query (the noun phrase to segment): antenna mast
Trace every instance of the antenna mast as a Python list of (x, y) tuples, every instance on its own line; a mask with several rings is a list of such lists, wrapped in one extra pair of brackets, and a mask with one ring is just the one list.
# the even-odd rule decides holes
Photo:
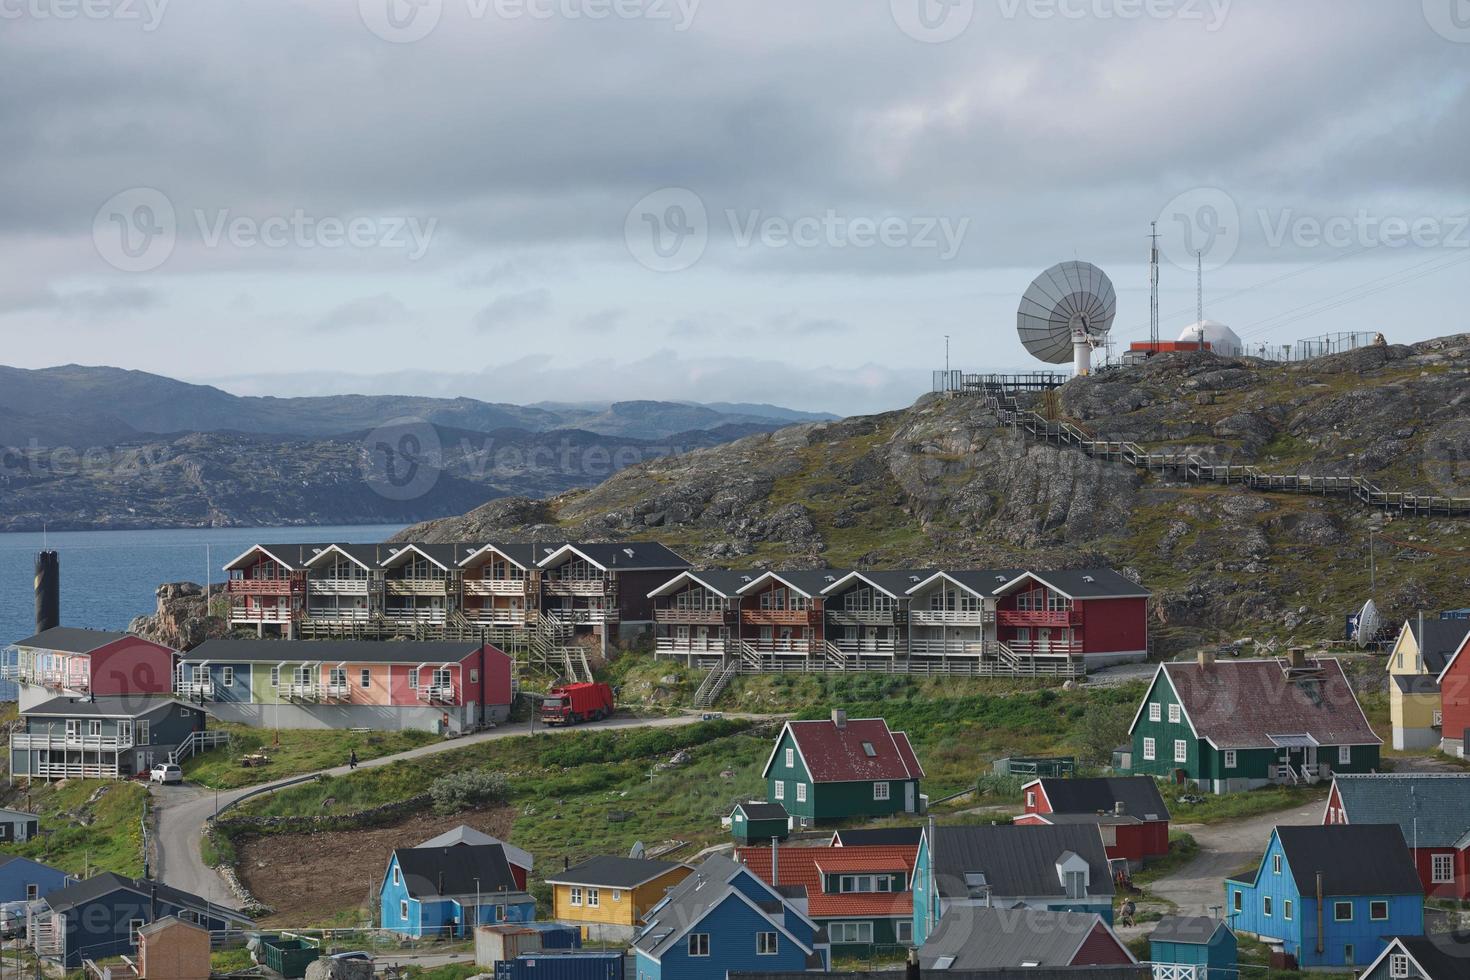
[(1151, 222), (1149, 275), (1150, 283), (1150, 338), (1151, 350), (1157, 352), (1160, 339), (1160, 321), (1159, 288), (1160, 284), (1157, 221)]
[(1202, 262), (1202, 250), (1197, 252), (1197, 323), (1200, 328), (1201, 341), (1203, 339), (1203, 325), (1204, 321), (1203, 310)]

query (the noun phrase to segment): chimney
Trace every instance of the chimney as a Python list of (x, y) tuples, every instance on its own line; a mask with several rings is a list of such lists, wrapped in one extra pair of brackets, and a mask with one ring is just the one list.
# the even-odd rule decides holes
[(912, 947), (908, 950), (905, 968), (905, 980), (920, 980), (919, 954), (917, 948)]
[(1216, 662), (1216, 653), (1211, 649), (1201, 650), (1198, 654), (1198, 663), (1201, 668), (1207, 670), (1213, 668)]
[(1296, 646), (1288, 649), (1288, 666), (1294, 669), (1304, 669), (1306, 666), (1307, 648), (1302, 646)]
[(845, 710), (841, 709), (832, 709), (831, 714), (831, 719), (836, 728), (840, 730), (845, 728), (847, 719)]
[(60, 625), (59, 573), (59, 557), (55, 550), (43, 550), (37, 554), (35, 561), (35, 627), (37, 634)]
[(773, 887), (779, 886), (779, 865), (778, 858), (779, 838), (772, 836), (771, 843), (771, 883)]
[(1119, 816), (1124, 816), (1127, 812), (1126, 802), (1120, 800), (1114, 802), (1114, 815)]
[(569, 870), (569, 858), (564, 855), (563, 858), (563, 871)]

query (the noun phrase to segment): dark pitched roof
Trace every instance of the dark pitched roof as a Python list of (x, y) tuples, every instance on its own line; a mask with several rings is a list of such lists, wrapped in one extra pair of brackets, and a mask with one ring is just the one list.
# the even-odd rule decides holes
[(946, 897), (967, 898), (966, 874), (983, 873), (993, 897), (1063, 896), (1065, 892), (1055, 865), (1068, 850), (1087, 862), (1089, 869), (1089, 896), (1113, 896), (1114, 887), (1101, 837), (1093, 824), (1076, 825), (1034, 826), (991, 825), (987, 826), (938, 826), (933, 844), (933, 866), (939, 892)]
[(996, 589), (1024, 573), (1024, 569), (974, 569), (956, 570), (943, 569), (933, 572), (923, 580), (910, 586), (907, 591), (912, 594), (920, 585), (930, 585), (929, 579), (942, 575), (980, 596), (990, 596)]
[(1196, 662), (1167, 662), (1160, 667), (1172, 685), (1197, 736), (1208, 739), (1216, 748), (1275, 748), (1274, 738), (1308, 735), (1324, 746), (1378, 744), (1383, 741), (1373, 732), (1337, 659), (1307, 660), (1316, 673), (1289, 675), (1284, 661), (1272, 659), (1218, 661), (1206, 667)]
[(903, 598), (911, 588), (929, 578), (935, 573), (935, 569), (860, 569), (849, 573), (823, 589), (830, 595), (866, 585), (871, 585), (895, 598)]
[[(791, 721), (786, 725), (813, 781), (817, 783), (831, 782), (920, 779), (924, 775), (905, 733), (891, 731), (883, 718), (871, 719), (847, 719), (841, 729), (831, 720)], [(769, 770), (781, 743), (779, 738), (765, 769)]]
[[(86, 654), (116, 641), (129, 638), (133, 634), (69, 627), (55, 627), (16, 642), (15, 646), (70, 653)], [(148, 642), (135, 637), (140, 642)]]
[(291, 570), (302, 570), (306, 563), (324, 549), (337, 542), (299, 543), (255, 544), (224, 567), (230, 569), (257, 550), (263, 551)]
[(1043, 778), (1039, 781), (1054, 814), (1081, 814), (1114, 813), (1117, 803), (1123, 803), (1123, 814), (1146, 820), (1169, 820), (1170, 815), (1154, 779), (1148, 776), (1076, 778)]
[[(932, 979), (936, 972), (948, 980), (1151, 980), (1151, 966), (1147, 963), (1115, 966), (1043, 967), (1008, 967), (974, 970), (953, 969), (923, 974)], [(820, 977), (835, 977), (841, 980), (901, 980), (903, 970), (882, 971), (847, 971), (828, 973), (730, 972), (727, 980), (815, 980)]]
[(488, 559), (488, 553), (482, 555), (477, 554), (487, 548), (493, 549), (501, 555), (526, 569), (533, 569), (541, 559), (546, 557), (565, 545), (565, 541), (543, 541), (534, 543), (528, 542), (484, 542), (468, 546), (470, 552), (459, 561), (463, 566), (474, 556), (478, 561)]
[(1420, 847), (1462, 847), (1470, 842), (1470, 773), (1398, 773), (1366, 775), (1338, 774), (1334, 783), (1350, 824), (1397, 824), (1407, 843)]
[(634, 570), (684, 569), (691, 567), (691, 563), (660, 543), (649, 541), (624, 541), (605, 543), (588, 543), (574, 542), (570, 545), (588, 559), (609, 570), (627, 569)]
[(198, 707), (172, 697), (137, 695), (133, 696), (109, 696), (92, 699), (84, 697), (61, 697), (53, 698), (23, 711), (22, 716), (71, 717), (104, 717), (135, 718), (144, 716), (166, 707), (185, 707), (195, 712), (203, 713)]
[(459, 845), (441, 848), (401, 848), (394, 851), (409, 894), (415, 898), (429, 898), (473, 895), (477, 893), (487, 896), (497, 893), (520, 892), (501, 844), (481, 845)]
[(1033, 963), (1037, 966), (1068, 966), (1082, 945), (1103, 920), (1096, 913), (1057, 912), (1028, 909), (1008, 909), (956, 906), (947, 911), (920, 950), (920, 970), (979, 969), (1019, 966), (1024, 963)]
[(480, 649), (480, 643), (471, 641), (391, 641), (210, 639), (182, 657), (180, 662), (197, 664), (207, 660), (220, 663), (241, 662), (279, 662), (456, 663)]
[(1074, 599), (1145, 597), (1151, 595), (1149, 590), (1110, 568), (1091, 568), (1087, 569), (1029, 571), (1022, 573)]
[(613, 856), (594, 857), (561, 872), (546, 876), (547, 883), (577, 884), (631, 889), (660, 877), (668, 872), (684, 866), (676, 862)]
[(849, 573), (849, 569), (825, 568), (815, 569), (775, 569), (756, 573), (741, 589), (745, 589), (766, 576), (777, 578), (810, 597), (820, 596), (823, 590), (832, 585)]
[(1425, 972), (1428, 980), (1463, 980), (1470, 972), (1470, 931), (1458, 931), (1453, 933), (1428, 936), (1394, 936), (1384, 954), (1392, 953), (1395, 945), (1402, 947)]
[(925, 829), (921, 825), (910, 827), (892, 827), (868, 829), (854, 829), (838, 830), (834, 832), (833, 842), (841, 846), (915, 846), (920, 843)]
[(310, 564), (319, 560), (326, 561), (321, 557), (330, 551), (334, 556), (337, 552), (368, 569), (375, 569), (390, 550), (390, 546), (378, 544), (355, 544), (337, 543), (321, 549), (307, 558), (306, 563)]
[(687, 578), (695, 580), (716, 593), (727, 598), (734, 598), (740, 588), (752, 581), (762, 573), (756, 570), (708, 569), (704, 570), (686, 570), (670, 577), (669, 581), (650, 591), (650, 595), (667, 594), (680, 590), (676, 587), (670, 588), (676, 582)]
[(789, 815), (783, 804), (776, 802), (746, 801), (736, 804), (746, 815), (750, 820), (787, 820)]
[(209, 911), (220, 917), (249, 922), (248, 916), (232, 908), (210, 902), (198, 896), (155, 881), (129, 878), (110, 872), (105, 872), (42, 896), (51, 910), (60, 912), (95, 901), (120, 890), (127, 890), (146, 897), (156, 893), (159, 899), (174, 905), (196, 910)]
[(1209, 944), (1217, 932), (1228, 927), (1223, 921), (1206, 916), (1163, 916), (1157, 923), (1149, 938), (1152, 941), (1202, 945)]
[[(750, 869), (744, 868), (730, 857), (713, 853), (695, 868), (693, 873), (669, 891), (665, 900), (647, 913), (648, 927), (633, 941), (636, 948), (658, 958), (678, 941), (703, 915), (738, 891), (729, 881), (739, 873), (747, 874), (764, 888), (769, 889)], [(774, 900), (756, 904), (777, 929), (784, 929), (782, 905)]]
[(1392, 674), (1389, 679), (1402, 694), (1439, 694), (1441, 689), (1439, 684), (1434, 674)]
[(379, 567), (397, 566), (420, 555), (450, 570), (456, 569), (462, 560), (466, 558), (476, 550), (476, 546), (461, 544), (429, 544), (413, 542), (403, 542), (392, 545), (383, 546)]
[(1433, 675), (1439, 674), (1470, 633), (1470, 621), (1451, 619), (1425, 618), (1421, 626), (1417, 616), (1408, 619), (1408, 625), (1423, 658), (1426, 669)]
[(1323, 873), (1324, 893), (1330, 896), (1421, 895), (1423, 887), (1399, 826), (1392, 824), (1333, 824), (1314, 826), (1278, 826), (1275, 831), (1300, 894), (1315, 894), (1317, 873)]

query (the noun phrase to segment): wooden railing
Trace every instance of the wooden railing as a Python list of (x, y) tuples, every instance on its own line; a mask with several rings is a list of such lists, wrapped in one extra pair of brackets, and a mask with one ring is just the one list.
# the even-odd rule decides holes
[(307, 614), (307, 618), (320, 623), (342, 623), (365, 622), (370, 619), (370, 611), (364, 607), (318, 607), (309, 607)]
[(337, 578), (313, 578), (309, 580), (308, 587), (311, 593), (323, 595), (366, 595), (369, 590), (369, 579), (365, 577), (358, 578), (350, 577), (341, 577)]
[(997, 613), (997, 621), (1002, 625), (1017, 627), (1068, 627), (1080, 625), (1082, 621), (1081, 611), (1074, 609), (1039, 610), (1023, 609), (999, 609)]
[(386, 579), (385, 584), (385, 590), (388, 595), (401, 596), (448, 596), (452, 590), (452, 583), (447, 579)]
[(83, 734), (18, 733), (11, 735), (12, 748), (23, 749), (100, 751), (115, 752), (132, 748), (135, 743), (132, 735), (118, 736), (87, 735)]
[(548, 577), (543, 578), (544, 589), (549, 593), (561, 595), (600, 595), (607, 594), (612, 591), (609, 580), (602, 577), (582, 579)]
[(686, 624), (724, 624), (726, 611), (723, 607), (701, 608), (687, 608), (662, 607), (654, 609), (654, 621), (661, 623)]
[(842, 625), (870, 625), (887, 626), (894, 625), (897, 620), (895, 610), (861, 610), (833, 609), (829, 607), (827, 611), (828, 619), (835, 624)]
[(226, 580), (226, 592), (230, 594), (243, 595), (270, 595), (279, 596), (299, 593), (303, 590), (304, 582), (298, 578), (266, 579), (253, 579), (234, 578)]
[(480, 596), (487, 595), (504, 595), (519, 596), (527, 594), (530, 590), (530, 581), (525, 579), (491, 579), (467, 578), (462, 581), (463, 594), (468, 595)]
[(943, 625), (952, 626), (956, 625), (975, 626), (986, 624), (994, 620), (994, 611), (983, 610), (910, 610), (910, 620), (913, 625)]
[(814, 626), (820, 623), (822, 613), (809, 609), (746, 609), (741, 611), (743, 621), (754, 626), (769, 625), (787, 625)]
[(296, 615), (291, 609), (281, 609), (274, 607), (247, 607), (243, 605), (231, 605), (230, 618), (232, 623), (288, 623), (294, 621)]

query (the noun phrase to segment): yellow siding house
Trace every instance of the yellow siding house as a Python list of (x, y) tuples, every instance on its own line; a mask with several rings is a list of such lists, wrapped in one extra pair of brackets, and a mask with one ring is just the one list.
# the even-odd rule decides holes
[(1393, 748), (1398, 750), (1438, 747), (1441, 739), (1441, 704), (1438, 678), (1450, 658), (1470, 632), (1470, 621), (1425, 618), (1422, 614), (1405, 622), (1390, 653), (1388, 665)]
[(647, 911), (664, 899), (667, 891), (682, 881), (693, 871), (688, 866), (674, 862), (622, 857), (595, 857), (545, 879), (552, 889), (553, 918), (560, 922), (581, 926), (585, 938), (597, 940), (626, 941), (633, 938)]

